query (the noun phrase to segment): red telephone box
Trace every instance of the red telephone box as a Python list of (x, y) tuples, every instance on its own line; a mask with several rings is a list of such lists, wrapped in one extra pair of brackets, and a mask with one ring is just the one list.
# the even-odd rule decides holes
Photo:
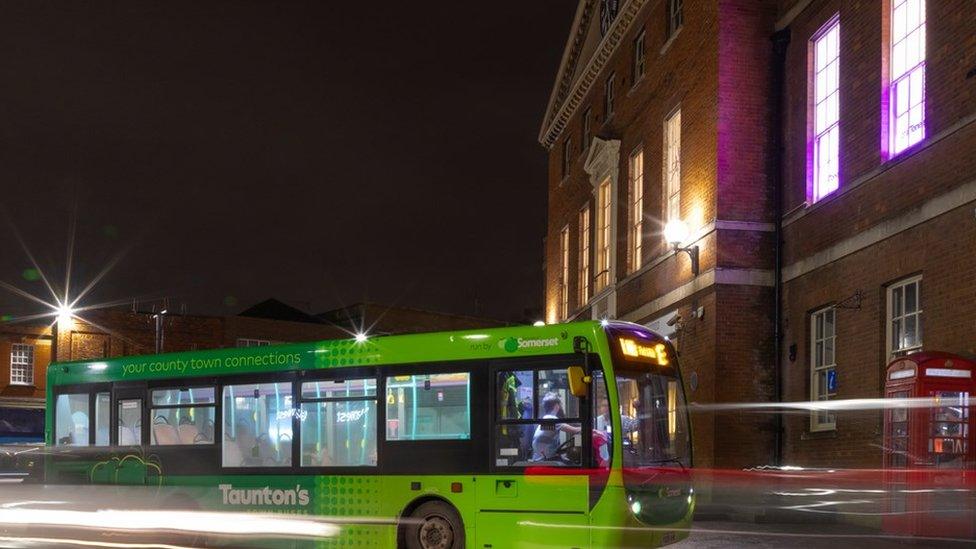
[(919, 536), (975, 538), (976, 534), (976, 443), (974, 439), (974, 420), (973, 399), (976, 392), (976, 363), (973, 359), (942, 352), (919, 352), (891, 361), (886, 371), (885, 397), (896, 400), (886, 407), (884, 414), (884, 478), (888, 504), (882, 527), (886, 532)]

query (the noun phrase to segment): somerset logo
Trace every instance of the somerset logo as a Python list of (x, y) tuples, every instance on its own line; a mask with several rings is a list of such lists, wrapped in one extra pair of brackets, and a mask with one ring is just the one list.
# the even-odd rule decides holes
[(275, 506), (296, 505), (305, 506), (310, 503), (309, 491), (296, 484), (295, 489), (273, 489), (269, 487), (236, 489), (230, 484), (220, 484), (218, 487), (222, 493), (223, 505), (256, 505)]
[(530, 339), (509, 337), (499, 342), (499, 345), (508, 352), (515, 352), (522, 349), (542, 348), (555, 346), (559, 344), (559, 339), (555, 337), (549, 338), (542, 338)]

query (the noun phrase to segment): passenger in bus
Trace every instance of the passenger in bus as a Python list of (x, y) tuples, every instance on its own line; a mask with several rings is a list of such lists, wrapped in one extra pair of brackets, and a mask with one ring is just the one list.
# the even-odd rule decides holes
[[(612, 431), (612, 427), (609, 402), (606, 395), (599, 395), (598, 400), (598, 410), (599, 414), (594, 421), (594, 429), (609, 433)], [(621, 414), (621, 426), (624, 434), (634, 432), (639, 429), (639, 420), (631, 416)], [(634, 401), (633, 405), (635, 409), (639, 409), (640, 405), (639, 401)]]
[[(580, 433), (581, 427), (563, 423), (554, 424), (539, 424), (536, 428), (532, 442), (532, 461), (538, 461), (558, 459), (557, 450), (560, 445), (560, 433), (565, 433), (570, 436)], [(559, 419), (563, 417), (563, 407), (561, 399), (558, 394), (550, 392), (546, 394), (542, 402), (543, 410), (543, 419)]]

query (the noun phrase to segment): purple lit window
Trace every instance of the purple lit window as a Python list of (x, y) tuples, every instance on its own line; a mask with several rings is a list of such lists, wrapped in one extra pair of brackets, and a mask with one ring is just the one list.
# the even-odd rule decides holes
[(813, 201), (819, 200), (837, 189), (839, 183), (839, 21), (835, 16), (815, 37), (813, 45), (814, 67), (814, 90), (813, 181)]
[(891, 49), (890, 53), (889, 116), (890, 156), (894, 156), (925, 138), (925, 59), (926, 55), (925, 0), (892, 0), (891, 27)]

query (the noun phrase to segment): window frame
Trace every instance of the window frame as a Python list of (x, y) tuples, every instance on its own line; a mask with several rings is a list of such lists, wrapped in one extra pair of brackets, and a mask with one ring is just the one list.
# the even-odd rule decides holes
[[(832, 305), (814, 311), (809, 315), (810, 323), (809, 375), (810, 383), (810, 398), (813, 403), (829, 400), (836, 397), (836, 393), (832, 394), (826, 388), (827, 394), (821, 395), (819, 391), (819, 373), (833, 370), (836, 377), (837, 365), (837, 322), (836, 307)], [(828, 421), (820, 421), (820, 412), (814, 409), (810, 414), (810, 432), (828, 431), (836, 429), (836, 417), (833, 413), (827, 412)], [(825, 354), (821, 353), (822, 364), (818, 364), (817, 357), (817, 347), (821, 342), (826, 349), (826, 341), (832, 342), (833, 348), (830, 364), (826, 363)], [(818, 333), (819, 319), (823, 318), (823, 327), (827, 325), (826, 319), (828, 314), (831, 318), (833, 329), (831, 334), (827, 336), (825, 328), (823, 333)]]
[(666, 37), (669, 39), (674, 36), (683, 26), (683, 0), (667, 0), (666, 5)]
[[(498, 453), (497, 428), (504, 425), (530, 425), (568, 423), (579, 423), (581, 427), (581, 441), (582, 453), (579, 465), (561, 466), (557, 469), (570, 471), (592, 467), (592, 438), (593, 420), (591, 396), (578, 398), (579, 416), (571, 418), (547, 419), (534, 417), (527, 419), (500, 419), (497, 378), (501, 371), (533, 371), (533, 416), (538, 415), (540, 397), (536, 380), (539, 371), (558, 371), (581, 361), (581, 356), (577, 354), (517, 359), (495, 359), (489, 369), (490, 396), (488, 437), (490, 441), (488, 450), (489, 472), (520, 472), (532, 467), (557, 468), (550, 465), (513, 465), (499, 466), (496, 460)], [(598, 356), (592, 352), (588, 360), (592, 371), (604, 371)]]
[[(28, 343), (12, 343), (10, 353), (10, 374), (9, 385), (20, 386), (34, 386), (35, 378), (34, 374), (35, 356), (35, 345)], [(23, 352), (25, 363), (14, 359), (20, 358), (20, 352)], [(18, 371), (21, 375), (16, 376), (21, 379), (15, 379), (15, 375)]]
[[(811, 124), (809, 147), (811, 162), (809, 170), (810, 192), (810, 202), (816, 202), (837, 191), (840, 186), (840, 47), (840, 22), (838, 13), (832, 16), (810, 39), (811, 64), (812, 70), (809, 91), (810, 95), (808, 116)], [(820, 159), (825, 152), (834, 156), (834, 174), (822, 172)], [(821, 118), (818, 114), (820, 105), (823, 105), (825, 127), (820, 126)], [(822, 59), (820, 53), (820, 44), (824, 44), (826, 59)], [(834, 176), (833, 184), (829, 185), (830, 181), (821, 181), (822, 177)], [(829, 87), (829, 75), (834, 74), (833, 88)], [(823, 82), (827, 88), (822, 91), (820, 74), (824, 74)], [(831, 39), (834, 43), (833, 57), (830, 50)], [(831, 103), (837, 110), (830, 110)], [(821, 61), (825, 62), (821, 68)]]
[[(174, 384), (170, 379), (167, 384), (150, 386), (146, 388), (146, 395), (143, 401), (144, 410), (148, 412), (148, 439), (142, 444), (153, 449), (179, 447), (203, 447), (217, 445), (217, 422), (223, 418), (218, 415), (217, 402), (222, 399), (222, 393), (218, 393), (216, 384), (206, 383)], [(214, 408), (214, 428), (213, 439), (208, 443), (185, 443), (162, 445), (153, 442), (154, 435), (153, 428), (156, 424), (154, 414), (155, 410), (198, 408), (209, 408)], [(169, 404), (159, 405), (152, 402), (153, 391), (177, 390), (181, 391), (185, 389), (190, 390), (200, 388), (214, 389), (213, 403)], [(133, 400), (130, 398), (121, 398), (118, 400)], [(173, 426), (178, 429), (179, 425)], [(113, 399), (113, 406), (116, 400)]]
[(632, 81), (632, 88), (637, 86), (645, 74), (646, 66), (646, 30), (642, 28), (633, 41)]
[(613, 203), (611, 178), (606, 178), (597, 188), (595, 236), (594, 295), (598, 294), (610, 285), (610, 267), (612, 259), (612, 213)]
[(664, 193), (663, 212), (664, 226), (670, 221), (681, 219), (681, 107), (677, 106), (664, 118), (663, 149), (663, 183), (662, 188)]
[[(886, 364), (899, 357), (921, 351), (924, 347), (923, 315), (922, 286), (923, 275), (919, 274), (905, 278), (889, 284), (886, 289), (885, 326), (885, 338)], [(903, 321), (909, 317), (913, 317), (916, 323), (917, 345), (901, 348), (894, 348), (893, 343), (894, 330), (893, 326), (896, 321)], [(910, 313), (904, 313), (904, 289), (902, 293), (903, 297), (902, 314), (895, 317), (893, 303), (895, 289), (903, 289), (912, 285), (916, 285), (916, 310)]]
[[(477, 374), (468, 368), (457, 366), (453, 369), (434, 368), (428, 369), (424, 368), (412, 369), (408, 372), (398, 372), (394, 370), (386, 370), (382, 372), (384, 396), (383, 409), (383, 444), (389, 444), (420, 445), (432, 443), (470, 443), (474, 440), (476, 431), (473, 406), (475, 401), (472, 388), (477, 385)], [(393, 439), (388, 437), (386, 427), (389, 417), (387, 410), (388, 402), (385, 395), (390, 388), (388, 384), (389, 379), (404, 376), (415, 378), (420, 376), (449, 375), (456, 375), (463, 374), (467, 376), (467, 404), (468, 436), (464, 438), (444, 437), (405, 439), (401, 438)], [(449, 365), (458, 363), (446, 363)]]
[[(51, 390), (52, 398), (55, 408), (53, 413), (54, 417), (52, 421), (52, 447), (71, 447), (71, 445), (64, 445), (58, 444), (57, 435), (58, 430), (56, 406), (58, 397), (62, 395), (71, 395), (86, 394), (88, 398), (88, 408), (89, 438), (88, 443), (83, 447), (98, 448), (106, 448), (106, 446), (96, 446), (96, 431), (97, 427), (96, 408), (97, 394), (110, 392), (110, 406), (114, 406), (114, 397), (113, 384), (109, 382), (101, 382), (97, 383), (73, 384), (54, 386)], [(111, 433), (112, 423), (112, 417), (110, 412), (110, 431), (109, 446), (113, 446)]]
[(590, 146), (592, 126), (591, 125), (592, 107), (587, 105), (582, 114), (582, 135), (580, 147), (580, 152), (581, 156), (585, 156)]
[(561, 179), (564, 180), (568, 177), (570, 171), (572, 159), (571, 160), (572, 152), (572, 141), (571, 136), (567, 136), (563, 143), (561, 167)]
[(586, 306), (590, 301), (591, 281), (592, 275), (591, 271), (592, 267), (590, 257), (592, 252), (591, 239), (591, 223), (590, 202), (588, 201), (579, 211), (578, 218), (579, 246), (578, 267), (577, 271), (579, 308)]
[(633, 273), (641, 268), (643, 261), (643, 241), (644, 155), (643, 146), (639, 146), (629, 155), (628, 163), (628, 272)]
[[(917, 0), (920, 6), (921, 18), (914, 27), (909, 28), (910, 21), (906, 20), (905, 35), (896, 40), (895, 36), (896, 24), (896, 11), (899, 7), (904, 6), (915, 0), (888, 0), (888, 19), (887, 70), (883, 101), (887, 103), (884, 115), (887, 133), (885, 145), (888, 159), (892, 159), (913, 148), (926, 140), (926, 100), (927, 32), (927, 9), (926, 0)], [(902, 115), (907, 125), (911, 121), (911, 112), (915, 106), (919, 108), (921, 120), (916, 124), (920, 126), (917, 134), (911, 133), (911, 124), (906, 127), (906, 141), (899, 149), (898, 130), (898, 87), (901, 82), (906, 82), (905, 88), (910, 93), (906, 110)], [(905, 52), (906, 64), (901, 73), (895, 73), (896, 48), (904, 42), (907, 50), (908, 39), (918, 31), (922, 32), (920, 44), (921, 50), (920, 61), (909, 67), (906, 62), (910, 52)], [(922, 95), (918, 102), (912, 103), (911, 87), (912, 79), (916, 73), (921, 81), (918, 91)]]
[[(385, 415), (385, 402), (381, 402), (379, 397), (381, 389), (385, 394), (385, 383), (381, 384), (385, 379), (374, 369), (369, 369), (368, 374), (360, 375), (361, 369), (352, 369), (348, 372), (340, 371), (306, 377), (300, 377), (295, 383), (294, 393), (298, 397), (293, 399), (294, 409), (300, 411), (305, 403), (372, 401), (375, 405), (376, 412), (373, 419), (374, 439), (376, 451), (376, 465), (303, 465), (301, 461), (304, 438), (301, 428), (303, 420), (299, 417), (294, 421), (298, 426), (296, 430), (293, 426), (293, 443), (298, 446), (298, 457), (296, 462), (293, 454), (293, 463), (295, 468), (302, 471), (309, 471), (321, 473), (339, 474), (344, 471), (379, 471), (381, 463), (381, 441), (380, 430), (383, 426)], [(354, 380), (372, 380), (374, 384), (374, 394), (348, 397), (303, 397), (302, 388), (303, 383), (349, 381)]]
[(610, 73), (605, 81), (604, 94), (604, 122), (610, 120), (614, 113), (614, 106), (615, 92), (614, 88), (615, 84), (615, 73)]
[(560, 320), (567, 320), (569, 313), (569, 248), (570, 244), (569, 229), (568, 223), (560, 230), (559, 241), (559, 249), (560, 273), (558, 283), (559, 294), (558, 311)]

